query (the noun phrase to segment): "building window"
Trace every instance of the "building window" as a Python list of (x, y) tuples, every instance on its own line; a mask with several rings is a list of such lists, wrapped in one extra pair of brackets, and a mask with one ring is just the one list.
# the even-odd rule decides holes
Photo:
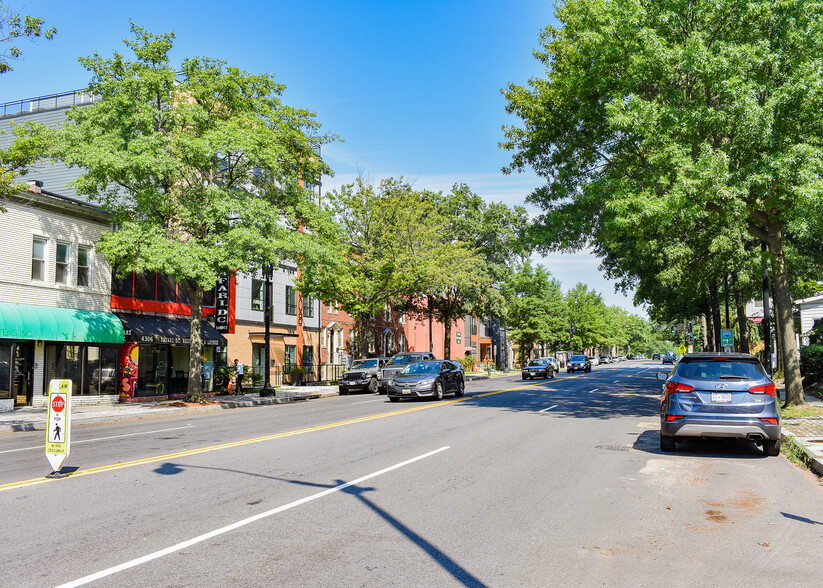
[(405, 352), (406, 350), (406, 339), (405, 334), (400, 334), (398, 337), (398, 348), (399, 352)]
[(406, 325), (406, 316), (405, 312), (401, 312), (399, 313), (398, 314), (398, 323), (402, 325)]
[(310, 372), (314, 371), (313, 370), (314, 360), (314, 355), (313, 346), (309, 346), (303, 345), (302, 367)]
[(296, 289), (291, 286), (286, 286), (286, 314), (289, 315), (296, 316), (297, 312), (297, 293)]
[(254, 279), (252, 280), (251, 299), (251, 310), (264, 310), (264, 294), (265, 290), (264, 286), (265, 284), (263, 280)]
[(57, 242), (56, 259), (56, 264), (55, 279), (56, 283), (68, 284), (69, 274), (69, 264), (71, 253), (71, 245), (67, 243), (63, 243)]
[(385, 308), (383, 317), (386, 322), (392, 321), (391, 320), (391, 313), (392, 315), (391, 305), (387, 303)]
[(38, 281), (45, 281), (45, 256), (46, 240), (44, 239), (35, 237), (33, 240), (32, 259), (32, 270), (31, 279)]
[(284, 373), (290, 373), (291, 369), (295, 367), (297, 363), (297, 357), (296, 353), (297, 349), (296, 345), (285, 345), (284, 358)]
[(314, 311), (314, 300), (309, 296), (305, 296), (303, 299), (303, 313), (304, 317), (309, 318), (313, 318), (314, 316), (313, 309)]
[(90, 269), (89, 260), (89, 248), (84, 246), (79, 246), (78, 249), (77, 274), (77, 286), (85, 287), (89, 286)]

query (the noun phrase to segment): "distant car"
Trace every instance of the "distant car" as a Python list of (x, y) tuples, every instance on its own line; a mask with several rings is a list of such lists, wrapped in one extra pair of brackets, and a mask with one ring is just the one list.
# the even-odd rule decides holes
[(378, 375), (379, 371), (390, 359), (386, 357), (377, 357), (379, 358), (359, 359), (354, 360), (349, 368), (340, 378), (338, 382), (338, 391), (340, 395), (346, 395), (354, 391), (367, 391), (373, 393), (377, 392), (378, 388)]
[(592, 366), (595, 366), (600, 364), (600, 360), (599, 356), (593, 356), (589, 358), (589, 360)]
[(675, 442), (687, 438), (730, 438), (747, 439), (761, 446), (767, 456), (779, 456), (781, 440), (781, 418), (774, 384), (757, 358), (748, 354), (691, 353), (683, 356), (672, 374), (658, 373), (657, 378), (665, 381), (660, 408), (660, 449), (667, 452), (675, 450)]
[(659, 353), (654, 353), (652, 357), (652, 360), (655, 361), (660, 360), (662, 357), (663, 356)]
[(378, 391), (382, 394), (386, 393), (388, 383), (391, 378), (402, 371), (408, 364), (420, 361), (427, 361), (436, 359), (432, 353), (428, 352), (402, 352), (394, 355), (380, 371), (378, 377)]
[(555, 368), (550, 358), (537, 358), (527, 360), (521, 371), (521, 376), (523, 380), (530, 379), (537, 377), (548, 378), (555, 378)]
[(573, 373), (578, 371), (591, 372), (592, 366), (591, 362), (586, 355), (573, 355), (570, 359), (567, 365), (567, 373)]
[(420, 361), (406, 365), (402, 371), (393, 375), (387, 386), (387, 394), (390, 401), (396, 402), (403, 398), (412, 398), (429, 397), (438, 400), (442, 400), (445, 394), (453, 393), (455, 397), (463, 396), (465, 387), (463, 368), (459, 362), (447, 360), (436, 360), (432, 361)]
[(554, 357), (547, 357), (548, 361), (550, 361), (553, 367), (555, 373), (558, 373), (560, 370), (560, 364), (558, 360)]
[(662, 363), (665, 364), (674, 364), (676, 360), (676, 357), (674, 353), (667, 353), (662, 359)]
[(618, 362), (622, 362), (626, 360), (625, 356), (621, 355), (616, 357)]

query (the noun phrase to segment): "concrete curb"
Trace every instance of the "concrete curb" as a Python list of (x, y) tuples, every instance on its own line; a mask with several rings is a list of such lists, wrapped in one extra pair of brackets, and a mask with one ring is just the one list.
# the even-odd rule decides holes
[(799, 437), (795, 434), (784, 429), (781, 432), (781, 437), (783, 441), (792, 440), (803, 451), (807, 458), (809, 468), (818, 476), (823, 477), (823, 453), (822, 451), (810, 446), (806, 439), (808, 438)]

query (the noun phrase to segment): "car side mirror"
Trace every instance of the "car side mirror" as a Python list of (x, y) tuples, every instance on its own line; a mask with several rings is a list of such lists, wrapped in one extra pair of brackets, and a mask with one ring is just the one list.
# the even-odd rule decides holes
[(656, 375), (656, 379), (664, 381), (668, 379), (669, 375), (669, 373), (665, 372), (657, 372)]

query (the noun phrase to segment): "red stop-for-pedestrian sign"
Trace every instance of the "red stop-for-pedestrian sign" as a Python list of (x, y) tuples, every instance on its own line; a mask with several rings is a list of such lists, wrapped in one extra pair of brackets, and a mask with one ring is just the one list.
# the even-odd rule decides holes
[(62, 412), (65, 407), (65, 402), (62, 396), (56, 396), (52, 401), (51, 405), (53, 410), (56, 412)]

